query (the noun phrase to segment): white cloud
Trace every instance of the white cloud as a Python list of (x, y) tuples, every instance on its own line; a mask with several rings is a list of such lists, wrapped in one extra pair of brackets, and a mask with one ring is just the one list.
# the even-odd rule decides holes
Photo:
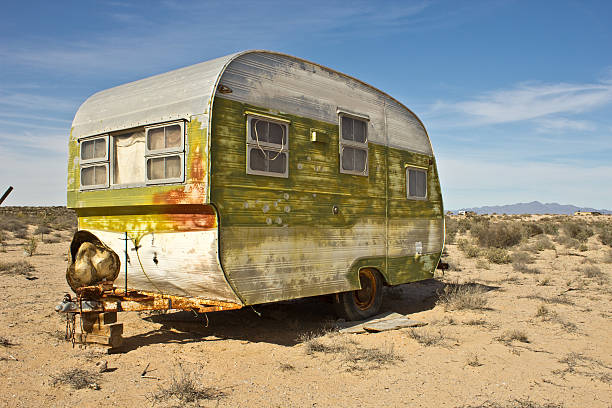
[[(612, 103), (612, 81), (602, 81), (598, 83), (574, 84), (565, 83), (551, 84), (545, 84), (534, 82), (520, 84), (510, 89), (497, 90), (485, 93), (469, 100), (454, 102), (438, 102), (434, 104), (427, 115), (438, 117), (450, 116), (454, 118), (453, 123), (467, 126), (488, 125), (532, 120), (536, 119), (549, 118), (553, 115), (564, 114), (577, 114), (592, 110)], [(567, 121), (566, 125), (577, 127), (578, 122)], [(544, 125), (553, 123), (551, 118)], [(457, 114), (462, 117), (457, 121)]]
[(573, 120), (565, 118), (552, 118), (546, 118), (538, 119), (536, 123), (537, 124), (536, 131), (543, 133), (548, 133), (552, 132), (556, 133), (566, 131), (592, 131), (597, 128), (595, 124), (589, 121), (583, 120)]

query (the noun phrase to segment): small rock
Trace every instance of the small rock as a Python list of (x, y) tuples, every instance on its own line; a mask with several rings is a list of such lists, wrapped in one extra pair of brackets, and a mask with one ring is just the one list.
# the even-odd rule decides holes
[(106, 360), (102, 360), (98, 362), (97, 361), (96, 366), (97, 368), (100, 373), (104, 373), (104, 372), (108, 371), (108, 363)]

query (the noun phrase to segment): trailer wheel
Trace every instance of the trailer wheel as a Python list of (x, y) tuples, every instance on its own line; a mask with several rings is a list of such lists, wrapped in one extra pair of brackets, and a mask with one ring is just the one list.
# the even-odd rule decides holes
[(383, 280), (379, 272), (374, 269), (365, 268), (359, 271), (359, 277), (361, 289), (353, 291), (339, 293), (334, 296), (334, 305), (336, 313), (340, 316), (348, 320), (362, 320), (368, 318), (377, 314), (382, 304), (383, 292)]

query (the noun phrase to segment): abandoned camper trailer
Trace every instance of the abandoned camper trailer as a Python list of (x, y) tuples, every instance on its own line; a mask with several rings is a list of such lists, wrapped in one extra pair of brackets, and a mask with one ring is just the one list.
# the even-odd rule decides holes
[(70, 134), (67, 195), (69, 207), (77, 211), (79, 228), (72, 240), (68, 282), (92, 312), (155, 309), (223, 310), (270, 302), (320, 295), (333, 295), (337, 312), (349, 319), (360, 319), (376, 313), (382, 301), (382, 285), (394, 285), (431, 278), (443, 250), (444, 224), (442, 199), (434, 154), (426, 130), (414, 113), (389, 95), (357, 79), (309, 61), (270, 51), (245, 51), (98, 92), (85, 101), (76, 113)]

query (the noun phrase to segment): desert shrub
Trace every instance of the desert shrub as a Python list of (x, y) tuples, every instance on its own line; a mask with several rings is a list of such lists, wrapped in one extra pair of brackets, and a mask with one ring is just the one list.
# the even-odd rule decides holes
[(27, 277), (31, 276), (31, 273), (35, 271), (35, 268), (28, 262), (24, 260), (13, 262), (4, 262), (0, 261), (0, 274), (7, 275), (22, 275)]
[(578, 248), (581, 242), (574, 238), (569, 237), (565, 235), (559, 235), (555, 238), (555, 242), (556, 242), (567, 247), (568, 248)]
[(409, 336), (420, 344), (426, 346), (431, 346), (440, 345), (444, 343), (446, 339), (445, 335), (439, 330), (435, 332), (431, 330), (423, 329), (410, 329)]
[(346, 365), (348, 371), (359, 370), (366, 370), (380, 368), (385, 365), (390, 364), (394, 364), (398, 361), (403, 361), (403, 358), (394, 352), (393, 344), (389, 344), (391, 345), (380, 348), (371, 347), (373, 348), (359, 346), (348, 348), (343, 355), (343, 364)]
[(581, 242), (586, 242), (594, 233), (592, 229), (587, 225), (582, 223), (576, 222), (567, 222), (562, 225), (562, 229), (565, 234), (569, 237), (577, 240)]
[(457, 242), (458, 247), (464, 254), (467, 258), (474, 258), (479, 256), (480, 254), (480, 249), (477, 247), (469, 243), (469, 241), (465, 239), (459, 239)]
[(522, 238), (522, 230), (520, 224), (516, 223), (499, 222), (499, 223), (485, 225), (483, 224), (475, 226), (471, 229), (471, 233), (478, 241), (481, 246), (492, 248), (506, 248), (511, 247), (519, 243)]
[(530, 264), (534, 262), (535, 260), (531, 255), (526, 252), (518, 251), (517, 252), (513, 252), (511, 256), (511, 260), (513, 264), (516, 263)]
[(21, 219), (17, 217), (8, 215), (0, 215), (0, 230), (8, 231), (13, 232), (27, 228), (27, 224)]
[(526, 237), (529, 238), (539, 235), (543, 234), (544, 232), (543, 228), (541, 226), (534, 222), (525, 222), (523, 225), (523, 232)]
[(45, 244), (46, 243), (57, 243), (61, 242), (61, 239), (55, 236), (49, 236), (44, 239)]
[(34, 232), (34, 234), (38, 235), (41, 234), (48, 234), (52, 231), (50, 227), (49, 229), (49, 226), (43, 224), (39, 224)]
[(554, 249), (555, 247), (553, 243), (547, 236), (543, 235), (536, 238), (535, 242), (533, 244), (534, 248), (538, 251), (540, 251), (550, 249)]
[(486, 250), (485, 255), (486, 258), (489, 262), (497, 264), (506, 264), (511, 262), (511, 257), (507, 250), (502, 248), (490, 248)]
[(579, 266), (578, 271), (584, 275), (585, 277), (595, 279), (601, 284), (607, 283), (610, 280), (606, 273), (601, 270), (598, 266), (592, 265), (584, 265), (580, 267)]
[(496, 339), (499, 341), (507, 343), (511, 343), (513, 341), (517, 341), (525, 343), (529, 343), (529, 341), (528, 337), (524, 331), (513, 329), (515, 330), (510, 330), (505, 332), (499, 337)]
[(512, 265), (513, 269), (517, 271), (522, 273), (537, 274), (541, 273), (540, 270), (535, 267), (529, 267), (527, 264), (518, 262), (520, 263), (513, 263)]
[(559, 231), (559, 227), (558, 224), (550, 221), (545, 221), (547, 222), (541, 222), (540, 225), (541, 226), (544, 233), (548, 235), (558, 235)]
[(608, 224), (604, 226), (603, 226), (599, 229), (598, 236), (603, 245), (612, 246), (612, 225)]
[(28, 237), (29, 236), (27, 227), (23, 227), (22, 229), (19, 229), (13, 232), (13, 236), (16, 238), (21, 239), (27, 239)]
[(6, 252), (6, 244), (7, 236), (5, 232), (0, 230), (0, 251), (2, 252)]
[(457, 226), (457, 231), (460, 233), (464, 233), (470, 230), (471, 226), (471, 222), (469, 218), (458, 218), (457, 220), (456, 218)]
[(490, 266), (488, 262), (483, 259), (478, 259), (476, 262), (476, 267), (479, 269), (489, 270), (490, 268)]
[(189, 404), (198, 403), (203, 400), (209, 400), (218, 399), (225, 395), (214, 387), (206, 387), (201, 384), (202, 377), (196, 375), (190, 372), (186, 372), (181, 366), (178, 375), (173, 375), (168, 385), (160, 385), (155, 392), (146, 397), (154, 404), (169, 401), (176, 401), (181, 404), (176, 406), (184, 406), (184, 404)]
[(458, 231), (458, 224), (456, 220), (449, 216), (445, 216), (445, 242), (449, 244), (451, 244), (454, 242), (456, 235)]
[(479, 286), (472, 284), (464, 284), (452, 283), (444, 286), (443, 290), (438, 292), (438, 299), (436, 303), (448, 310), (479, 309), (485, 309), (487, 302), (484, 289)]
[(60, 385), (58, 384), (69, 385), (75, 389), (91, 388), (95, 389), (99, 389), (99, 385), (97, 383), (100, 379), (100, 374), (93, 371), (86, 370), (79, 368), (68, 370), (52, 377), (53, 381), (53, 385)]
[(585, 243), (581, 243), (578, 247), (577, 249), (582, 252), (588, 251), (588, 247)]
[(30, 237), (23, 245), (24, 250), (29, 257), (33, 256), (36, 251), (38, 244), (38, 240), (34, 237)]

